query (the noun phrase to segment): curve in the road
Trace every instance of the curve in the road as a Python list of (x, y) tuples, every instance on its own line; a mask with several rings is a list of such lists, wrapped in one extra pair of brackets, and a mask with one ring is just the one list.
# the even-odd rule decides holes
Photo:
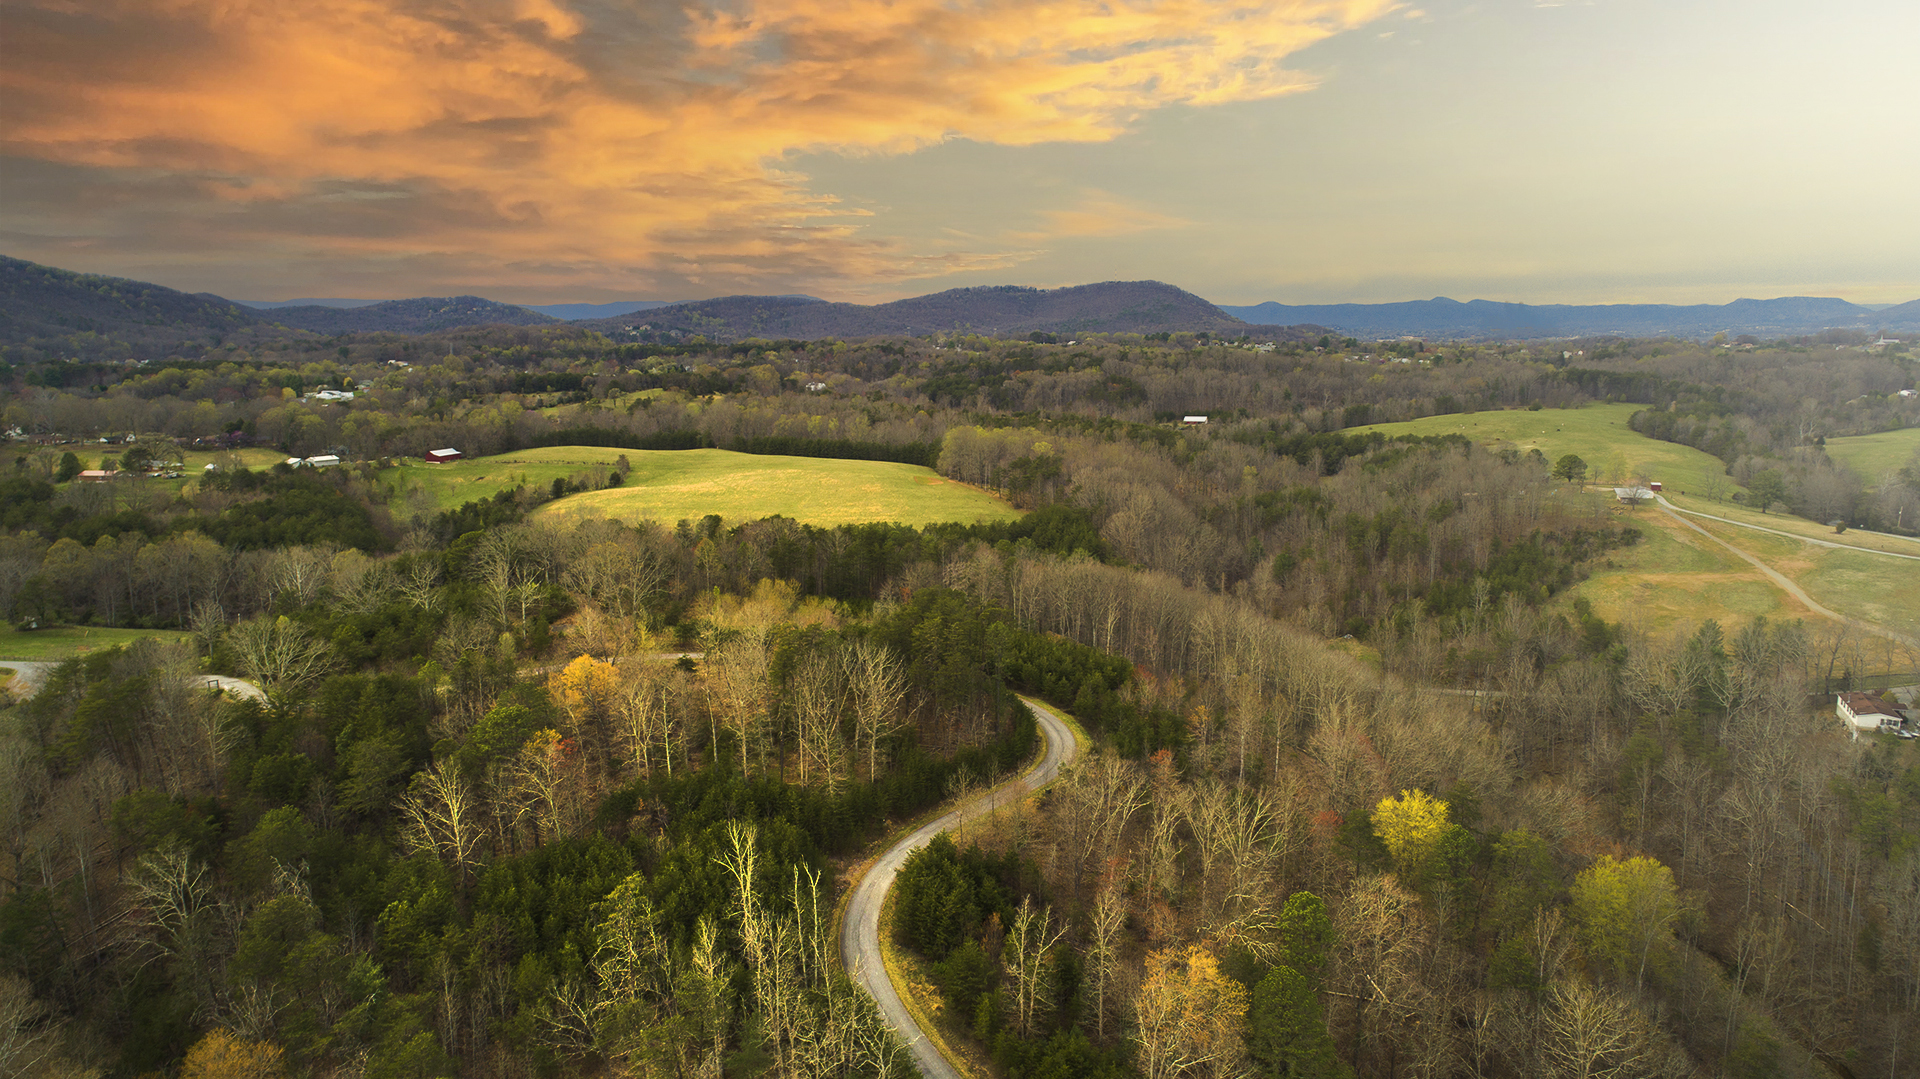
[(1834, 620), (1919, 649), (1920, 640), (1905, 634), (1835, 612), (1819, 604), (1795, 583), (1754, 556), (1744, 551), (1683, 516), (1662, 497), (1657, 501), (1662, 509), (1680, 523), (1718, 544), (1757, 569), (1775, 584), (1806, 606), (1812, 612)]
[[(24, 695), (30, 696), (43, 686), (47, 677), (64, 661), (42, 661), (0, 660), (0, 667), (12, 668)], [(194, 686), (225, 691), (239, 697), (265, 702), (266, 697), (262, 690), (253, 683), (223, 675), (192, 675), (183, 680)]]
[(875, 861), (854, 889), (841, 928), (841, 958), (849, 974), (872, 995), (884, 1020), (906, 1043), (919, 1072), (930, 1079), (963, 1079), (910, 1015), (887, 973), (880, 951), (879, 932), (880, 912), (897, 873), (909, 855), (931, 842), (935, 836), (1017, 800), (1053, 781), (1078, 751), (1073, 732), (1059, 716), (1040, 703), (1021, 697), (1034, 716), (1045, 746), (1039, 762), (1024, 775), (964, 803), (899, 840)]

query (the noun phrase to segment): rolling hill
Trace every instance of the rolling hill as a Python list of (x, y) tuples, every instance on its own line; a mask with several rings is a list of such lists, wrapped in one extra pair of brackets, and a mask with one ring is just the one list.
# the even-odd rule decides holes
[(255, 329), (255, 312), (218, 297), (189, 294), (158, 285), (121, 278), (77, 273), (0, 255), (0, 343), (20, 359), (144, 359), (162, 356), (184, 341), (217, 339)]

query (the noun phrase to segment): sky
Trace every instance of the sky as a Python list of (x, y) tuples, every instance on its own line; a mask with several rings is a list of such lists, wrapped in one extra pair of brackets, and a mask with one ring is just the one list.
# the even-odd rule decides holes
[(1448, 296), (1542, 303), (1722, 303), (1743, 297), (1822, 295), (1881, 305), (1920, 298), (1920, 8), (1913, 0), (1484, 0), (1411, 4), (1368, 0), (8, 0), (0, 6), (0, 254), (247, 300), (476, 294), (519, 303), (681, 300), (755, 292), (874, 302), (964, 286), (1160, 279), (1222, 304), (1380, 302)]

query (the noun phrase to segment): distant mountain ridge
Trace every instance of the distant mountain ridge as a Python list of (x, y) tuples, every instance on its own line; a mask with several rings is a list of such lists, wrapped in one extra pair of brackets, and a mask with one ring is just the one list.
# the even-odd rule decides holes
[(1348, 334), (1364, 337), (1407, 336), (1442, 338), (1511, 338), (1595, 336), (1599, 335), (1705, 337), (1720, 332), (1774, 336), (1816, 333), (1827, 329), (1920, 331), (1920, 300), (1876, 310), (1835, 298), (1789, 297), (1766, 300), (1742, 299), (1723, 305), (1618, 304), (1614, 305), (1536, 305), (1477, 300), (1464, 303), (1443, 297), (1430, 300), (1375, 304), (1286, 305), (1271, 301), (1256, 305), (1220, 305), (1220, 309), (1256, 324), (1318, 323)]
[(505, 304), (470, 295), (464, 296), (387, 301), (351, 308), (310, 305), (278, 308), (256, 314), (263, 321), (324, 334), (369, 332), (427, 333), (479, 325), (548, 325), (562, 320), (521, 306)]
[(1110, 282), (1053, 289), (1007, 286), (963, 288), (875, 305), (828, 302), (809, 297), (737, 296), (665, 306), (629, 317), (584, 324), (611, 331), (639, 328), (701, 334), (718, 339), (853, 337), (963, 331), (1015, 336), (1038, 332), (1062, 334), (1109, 332), (1209, 331), (1242, 334), (1254, 328), (1196, 295), (1158, 281)]
[[(542, 314), (568, 321), (610, 317), (669, 305), (678, 301), (622, 301), (607, 303), (524, 304), (518, 306)], [(351, 298), (309, 298), (283, 301), (238, 301), (244, 306), (258, 310), (279, 310), (295, 307), (317, 306), (330, 308), (355, 309), (374, 306), (387, 301)]]

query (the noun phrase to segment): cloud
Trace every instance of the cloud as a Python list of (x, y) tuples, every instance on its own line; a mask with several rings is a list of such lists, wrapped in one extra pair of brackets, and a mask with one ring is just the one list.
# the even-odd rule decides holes
[(1107, 192), (1087, 191), (1073, 208), (1043, 211), (1044, 225), (1036, 230), (1010, 233), (1010, 238), (1027, 243), (1044, 243), (1065, 238), (1121, 236), (1146, 231), (1184, 226), (1190, 222), (1117, 198)]
[[(10, 103), (0, 127), (8, 180), (65, 176), (8, 200), (0, 230), (46, 249), (147, 250), (162, 237), (186, 260), (255, 276), (398, 275), (428, 267), (451, 282), (576, 289), (587, 282), (628, 290), (711, 282), (784, 284), (845, 278), (887, 281), (1007, 264), (1024, 256), (1014, 251), (909, 250), (781, 164), (797, 152), (904, 153), (956, 137), (1007, 145), (1112, 139), (1148, 109), (1262, 99), (1310, 87), (1282, 61), (1300, 48), (1393, 11), (1390, 0), (760, 0), (684, 4), (667, 0), (13, 0), (0, 15), (10, 54), (0, 84)], [(1050, 236), (1103, 235), (1154, 216), (1114, 204), (1058, 212), (1043, 231)]]

